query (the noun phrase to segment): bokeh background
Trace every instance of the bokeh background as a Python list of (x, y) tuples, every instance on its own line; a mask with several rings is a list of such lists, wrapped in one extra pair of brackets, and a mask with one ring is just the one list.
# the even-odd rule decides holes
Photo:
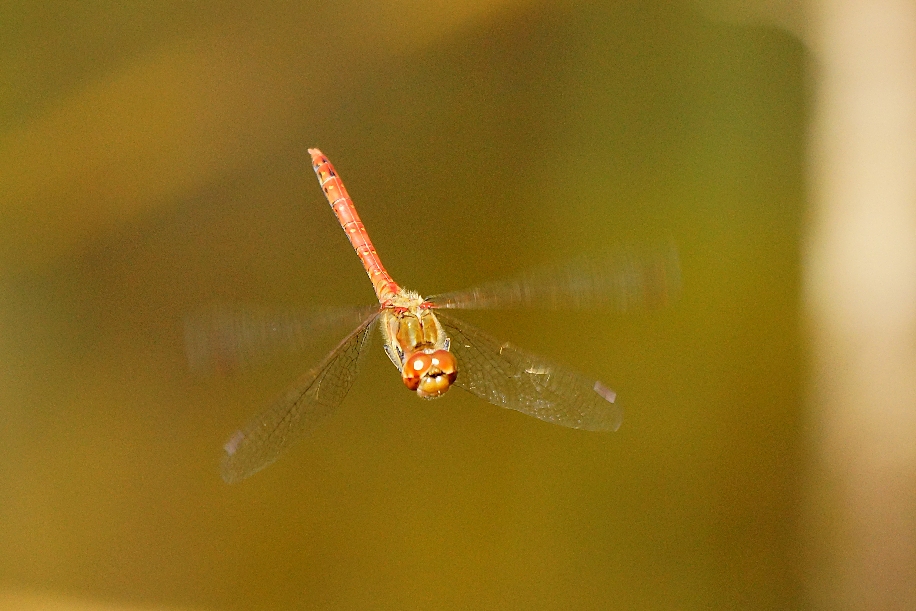
[[(806, 150), (812, 109), (812, 55), (794, 11), (770, 8), (769, 19), (696, 2), (465, 1), (461, 2), (5, 3), (0, 15), (0, 609), (795, 609), (824, 604), (814, 576), (830, 556), (803, 534), (833, 525), (820, 520), (816, 438), (807, 406), (812, 362), (804, 324), (803, 257), (811, 211)], [(633, 247), (676, 244), (683, 274), (680, 297), (661, 310), (485, 313), (467, 317), (495, 335), (587, 372), (615, 388), (627, 411), (619, 433), (593, 434), (553, 427), (455, 391), (435, 402), (420, 402), (403, 388), (377, 342), (347, 400), (317, 432), (261, 474), (231, 487), (218, 478), (224, 440), (344, 336), (345, 328), (316, 338), (300, 355), (281, 354), (246, 370), (206, 374), (187, 367), (182, 321), (216, 303), (282, 310), (372, 303), (371, 286), (320, 192), (305, 149), (319, 146), (338, 168), (390, 272), (401, 284), (428, 294), (466, 287), (538, 266)]]

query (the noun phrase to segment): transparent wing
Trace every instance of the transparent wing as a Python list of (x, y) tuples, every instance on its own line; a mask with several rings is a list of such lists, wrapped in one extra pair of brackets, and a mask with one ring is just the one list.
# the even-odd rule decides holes
[(221, 469), (222, 477), (226, 482), (231, 483), (247, 478), (275, 461), (288, 447), (311, 431), (317, 423), (335, 409), (342, 401), (351, 387), (357, 374), (359, 358), (369, 340), (377, 315), (377, 308), (319, 364), (294, 383), (271, 407), (248, 423), (245, 428), (236, 432), (224, 446), (225, 454)]
[(452, 317), (436, 313), (450, 340), (450, 351), (455, 355), (458, 365), (456, 385), (495, 405), (515, 410), (548, 422), (572, 428), (596, 431), (616, 431), (622, 422), (623, 411), (615, 402), (616, 394), (601, 383), (509, 344), (499, 342), (486, 333)]
[(529, 307), (557, 310), (604, 306), (610, 306), (622, 311), (643, 307), (656, 307), (664, 305), (675, 297), (680, 287), (680, 267), (676, 248), (671, 247), (640, 253), (627, 252), (614, 255), (577, 260), (562, 266), (542, 268), (511, 279), (489, 283), (474, 289), (442, 294), (427, 298), (435, 307), (450, 309), (487, 309)]
[(195, 371), (225, 373), (248, 367), (281, 353), (298, 354), (310, 347), (316, 340), (335, 330), (350, 329), (364, 321), (369, 314), (378, 310), (378, 306), (297, 310), (277, 310), (220, 304), (211, 306), (186, 316), (184, 322), (184, 334), (186, 355), (190, 368)]

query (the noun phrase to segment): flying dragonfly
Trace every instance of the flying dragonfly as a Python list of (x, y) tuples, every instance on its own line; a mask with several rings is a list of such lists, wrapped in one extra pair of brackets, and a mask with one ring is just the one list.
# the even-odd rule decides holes
[(298, 379), (269, 408), (231, 436), (225, 447), (221, 471), (223, 479), (230, 483), (245, 479), (267, 466), (341, 404), (356, 378), (359, 361), (376, 326), (384, 339), (384, 351), (401, 376), (404, 385), (423, 399), (439, 398), (454, 385), (497, 406), (512, 409), (560, 426), (591, 431), (616, 431), (624, 418), (614, 391), (601, 382), (499, 340), (443, 311), (451, 309), (487, 309), (524, 306), (552, 309), (571, 308), (613, 302), (622, 310), (635, 303), (665, 301), (678, 282), (679, 270), (673, 249), (648, 259), (624, 258), (609, 265), (591, 261), (535, 272), (512, 281), (488, 284), (479, 288), (425, 298), (398, 285), (385, 270), (341, 178), (327, 157), (317, 149), (309, 149), (313, 166), (323, 192), (370, 279), (379, 305), (359, 311), (359, 323), (324, 359)]

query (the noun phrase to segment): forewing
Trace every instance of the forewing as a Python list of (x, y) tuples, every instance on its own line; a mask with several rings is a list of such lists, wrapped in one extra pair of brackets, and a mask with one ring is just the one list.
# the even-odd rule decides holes
[(534, 270), (517, 277), (489, 283), (473, 289), (437, 295), (427, 298), (435, 307), (447, 309), (488, 309), (526, 307), (556, 310), (609, 306), (621, 311), (664, 306), (680, 291), (680, 268), (676, 248), (671, 247), (643, 252), (626, 252), (600, 257), (585, 258), (562, 265)]
[(618, 429), (622, 421), (623, 411), (615, 402), (616, 394), (601, 383), (536, 355), (524, 351), (508, 343), (501, 343), (486, 333), (464, 322), (438, 312), (437, 316), (450, 339), (450, 351), (455, 355), (458, 365), (456, 385), (495, 405), (515, 410), (548, 422), (572, 428), (596, 431), (613, 431)]
[(298, 310), (272, 310), (250, 307), (236, 307), (220, 304), (201, 309), (186, 316), (184, 323), (186, 355), (190, 369), (197, 371), (223, 373), (245, 368), (282, 353), (294, 354), (302, 352), (330, 333), (351, 329), (366, 319), (379, 306), (333, 308)]
[(286, 449), (313, 429), (316, 424), (336, 408), (342, 401), (351, 387), (357, 374), (359, 358), (369, 340), (378, 313), (373, 313), (349, 335), (318, 365), (303, 376), (275, 401), (271, 407), (248, 423), (245, 428), (236, 432), (224, 446), (225, 454), (221, 469), (222, 477), (226, 482), (231, 483), (247, 478), (275, 461)]

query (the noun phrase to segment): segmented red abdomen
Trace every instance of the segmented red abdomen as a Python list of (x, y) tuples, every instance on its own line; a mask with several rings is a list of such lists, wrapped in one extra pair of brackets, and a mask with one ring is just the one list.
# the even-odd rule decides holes
[(372, 283), (378, 299), (383, 304), (392, 299), (400, 289), (384, 268), (376, 251), (337, 172), (326, 156), (317, 149), (309, 149), (314, 169), (327, 199), (335, 213), (350, 242), (360, 259)]

